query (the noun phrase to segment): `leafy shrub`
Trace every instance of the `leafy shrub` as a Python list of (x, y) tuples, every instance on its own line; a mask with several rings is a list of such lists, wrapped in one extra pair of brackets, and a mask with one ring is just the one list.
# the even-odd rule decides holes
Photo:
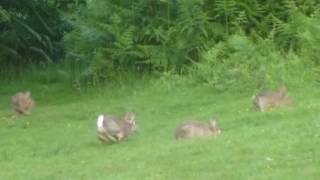
[(57, 1), (45, 0), (37, 1), (39, 0), (25, 0), (15, 1), (5, 0), (0, 2), (0, 60), (1, 66), (0, 70), (5, 71), (7, 69), (2, 67), (8, 67), (12, 65), (17, 66), (21, 65), (25, 68), (25, 65), (46, 65), (47, 63), (56, 62), (64, 56), (64, 48), (61, 40), (65, 32), (71, 30), (70, 25), (63, 19), (61, 10), (70, 5), (77, 3), (72, 0), (62, 2), (58, 0)]
[[(111, 1), (90, 0), (85, 8), (81, 9), (71, 16), (72, 23), (75, 28), (72, 32), (67, 34), (64, 41), (67, 48), (67, 60), (81, 63), (85, 68), (82, 73), (83, 79), (96, 80), (116, 79), (119, 75), (128, 71), (150, 71), (171, 72), (175, 71), (179, 74), (184, 69), (196, 64), (192, 71), (194, 76), (219, 89), (223, 89), (229, 85), (235, 84), (240, 80), (246, 86), (258, 85), (276, 81), (276, 79), (283, 79), (284, 73), (278, 69), (290, 64), (287, 60), (286, 53), (297, 53), (301, 51), (303, 35), (300, 23), (302, 18), (311, 18), (320, 8), (316, 1), (305, 2), (297, 1), (266, 1), (228, 0), (206, 1), (180, 0), (176, 1), (166, 0), (156, 1), (150, 0), (144, 1), (140, 0), (130, 1)], [(277, 73), (278, 78), (270, 76)], [(275, 68), (272, 74), (270, 68)]]
[(18, 64), (40, 64), (44, 66), (49, 62), (57, 62), (61, 58), (71, 69), (72, 73), (71, 77), (78, 83), (81, 79), (87, 84), (95, 84), (108, 80), (116, 81), (133, 72), (138, 74), (148, 72), (164, 74), (166, 80), (171, 76), (183, 75), (188, 69), (194, 79), (218, 89), (223, 89), (240, 84), (245, 87), (253, 87), (285, 81), (297, 76), (291, 71), (304, 68), (309, 72), (314, 72), (315, 67), (319, 67), (318, 35), (319, 27), (320, 2), (313, 0), (301, 1), (296, 0), (268, 1), (256, 0), (252, 1), (244, 0), (217, 0), (213, 1), (203, 0), (134, 0), (130, 1), (122, 0), (110, 0), (106, 1), (96, 0), (87, 1), (83, 0), (53, 1), (49, 0), (33, 1), (22, 0), (18, 2), (5, 0), (0, 2), (0, 38), (1, 42), (0, 59), (4, 62), (12, 62), (11, 68)]
[(190, 68), (190, 72), (192, 76), (197, 82), (201, 82), (216, 89), (221, 90), (238, 87), (240, 89), (262, 87), (264, 86), (278, 84), (282, 82), (290, 82), (294, 80), (297, 83), (304, 81), (306, 76), (310, 76), (310, 74), (297, 73), (304, 69), (305, 62), (300, 58), (292, 53), (285, 54), (276, 49), (273, 42), (269, 39), (263, 39), (259, 38), (255, 42), (246, 36), (242, 35), (232, 35), (226, 42), (222, 42), (210, 48), (206, 51), (203, 51), (202, 57), (200, 62), (195, 62), (193, 67)]

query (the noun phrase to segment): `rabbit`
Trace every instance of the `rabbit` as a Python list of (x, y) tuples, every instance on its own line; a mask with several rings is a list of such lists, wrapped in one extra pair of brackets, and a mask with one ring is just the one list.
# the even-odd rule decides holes
[(118, 142), (123, 140), (136, 131), (137, 131), (138, 128), (136, 124), (135, 118), (135, 114), (132, 112), (128, 112), (122, 120), (113, 116), (109, 115), (99, 115), (97, 119), (97, 138), (103, 142)]
[(215, 118), (211, 118), (208, 124), (203, 123), (198, 121), (188, 121), (181, 124), (177, 127), (175, 132), (175, 136), (177, 140), (182, 139), (200, 138), (209, 137), (214, 137), (217, 135), (221, 134), (221, 130), (217, 127), (217, 123)]
[(287, 95), (287, 91), (285, 85), (281, 85), (278, 91), (265, 91), (258, 93), (255, 97), (254, 95), (253, 104), (256, 110), (263, 112), (269, 110), (273, 108), (286, 106), (290, 106), (292, 103), (292, 98)]
[(30, 114), (31, 109), (34, 107), (34, 102), (29, 91), (25, 92), (21, 92), (17, 93), (13, 96), (12, 95), (11, 101), (13, 110), (20, 115), (26, 115)]

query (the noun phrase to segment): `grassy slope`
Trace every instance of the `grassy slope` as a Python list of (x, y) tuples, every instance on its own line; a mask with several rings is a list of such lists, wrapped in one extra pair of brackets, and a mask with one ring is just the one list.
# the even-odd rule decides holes
[[(320, 106), (319, 101), (313, 99), (320, 97), (317, 86), (289, 91), (295, 98), (296, 104), (293, 108), (278, 110), (267, 113), (260, 113), (251, 111), (251, 97), (253, 92), (239, 94), (229, 93), (217, 94), (206, 88), (186, 87), (175, 88), (170, 90), (163, 90), (152, 87), (128, 88), (108, 90), (92, 91), (85, 94), (67, 90), (57, 85), (48, 86), (31, 86), (37, 103), (37, 107), (30, 116), (13, 119), (8, 100), (11, 94), (18, 88), (31, 87), (13, 85), (0, 89), (0, 130), (1, 134), (0, 145), (0, 173), (1, 179), (110, 179), (114, 180), (135, 179), (283, 179), (315, 179), (320, 177), (320, 118)], [(98, 142), (95, 136), (95, 119), (99, 113), (106, 112), (122, 115), (127, 110), (134, 110), (137, 114), (140, 131), (125, 142), (119, 144), (105, 145)], [(213, 140), (186, 141), (180, 142), (175, 141), (173, 134), (176, 125), (183, 120), (194, 117), (206, 121), (212, 113), (216, 114), (219, 125), (223, 131), (222, 135)]]

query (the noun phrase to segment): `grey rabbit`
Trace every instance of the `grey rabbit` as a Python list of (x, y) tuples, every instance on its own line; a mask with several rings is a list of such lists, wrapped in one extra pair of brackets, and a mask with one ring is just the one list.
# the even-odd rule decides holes
[(217, 123), (215, 118), (211, 118), (209, 121), (209, 123), (205, 123), (197, 121), (188, 121), (181, 124), (176, 128), (175, 135), (176, 139), (186, 139), (197, 138), (210, 137), (214, 137), (217, 135), (221, 134), (221, 130), (217, 127)]
[(24, 114), (22, 115), (30, 114), (31, 109), (34, 107), (34, 102), (29, 91), (25, 92), (21, 92), (17, 93), (13, 96), (12, 95), (11, 101), (12, 107), (15, 112), (19, 114)]
[(113, 116), (109, 115), (99, 115), (97, 119), (97, 138), (103, 142), (117, 142), (121, 141), (125, 139), (131, 134), (137, 131), (137, 125), (135, 119), (135, 114), (132, 112), (128, 112), (122, 120)]
[(285, 86), (286, 85), (281, 85), (278, 91), (265, 91), (258, 93), (255, 97), (254, 95), (253, 103), (254, 107), (259, 111), (263, 112), (269, 110), (273, 108), (286, 106), (290, 106), (292, 103), (292, 98), (287, 95), (287, 90)]

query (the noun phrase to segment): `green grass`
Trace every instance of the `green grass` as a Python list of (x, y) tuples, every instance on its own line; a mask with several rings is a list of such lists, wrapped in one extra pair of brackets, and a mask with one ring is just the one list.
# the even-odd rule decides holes
[[(14, 83), (0, 89), (0, 175), (1, 179), (60, 179), (109, 179), (113, 180), (170, 179), (304, 179), (316, 179), (320, 177), (320, 118), (319, 89), (315, 86), (308, 86), (304, 88), (293, 89), (289, 87), (290, 94), (295, 98), (295, 105), (291, 108), (287, 108), (265, 113), (261, 113), (252, 111), (251, 98), (254, 92), (238, 93), (227, 92), (217, 93), (205, 87), (190, 87), (184, 86), (173, 88), (162, 88), (153, 84), (149, 84), (141, 86), (105, 89), (92, 89), (82, 92), (54, 84), (48, 86), (32, 84), (22, 84)], [(121, 116), (128, 110), (136, 111), (140, 131), (122, 143), (109, 145), (100, 143), (95, 137), (95, 128), (97, 115), (101, 113), (111, 113)], [(181, 121), (192, 118), (197, 118), (205, 122), (212, 114), (216, 115), (222, 134), (215, 139), (195, 140), (177, 142), (174, 138), (174, 129)], [(10, 97), (17, 89), (28, 89), (32, 91), (37, 105), (32, 114), (24, 117), (14, 118), (11, 110), (9, 101)]]

